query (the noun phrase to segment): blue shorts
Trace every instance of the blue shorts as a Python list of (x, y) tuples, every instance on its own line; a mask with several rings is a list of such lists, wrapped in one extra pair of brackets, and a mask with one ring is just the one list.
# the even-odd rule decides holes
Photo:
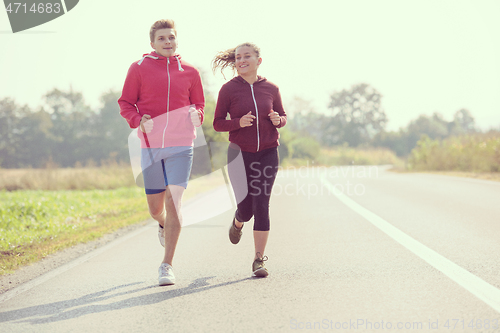
[(193, 147), (189, 146), (181, 146), (177, 147), (155, 148), (141, 148), (141, 163), (145, 189), (146, 194), (153, 194), (160, 193), (166, 190), (166, 186), (171, 185), (178, 185), (187, 188), (188, 180), (190, 176), (193, 158)]

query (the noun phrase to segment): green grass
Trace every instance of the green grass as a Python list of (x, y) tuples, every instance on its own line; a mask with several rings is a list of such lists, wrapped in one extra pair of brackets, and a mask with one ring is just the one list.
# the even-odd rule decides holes
[[(48, 255), (77, 244), (94, 240), (123, 227), (142, 222), (150, 218), (144, 189), (137, 186), (126, 186), (133, 178), (130, 169), (119, 168), (115, 169), (115, 177), (106, 177), (102, 175), (112, 173), (112, 169), (102, 168), (81, 168), (77, 169), (47, 169), (1, 170), (10, 180), (10, 184), (23, 183), (30, 188), (46, 188), (42, 190), (28, 190), (6, 191), (4, 187), (0, 192), (0, 275), (11, 273), (19, 267), (41, 260)], [(211, 175), (191, 181), (183, 197), (184, 202), (197, 195), (221, 185), (220, 175)], [(75, 178), (74, 184), (80, 184), (77, 190), (47, 190), (49, 186), (65, 187), (63, 179)], [(102, 179), (100, 187), (105, 189), (84, 190), (90, 185), (83, 180), (93, 178)], [(37, 181), (37, 175), (53, 180), (53, 182)]]
[(52, 253), (79, 243), (91, 241), (120, 228), (149, 218), (147, 206), (143, 189), (135, 187), (110, 190), (72, 191), (30, 191), (0, 192), (0, 274), (4, 275), (22, 266), (39, 260)]
[(131, 187), (135, 185), (131, 168), (127, 165), (120, 165), (115, 163), (98, 167), (61, 168), (29, 169), (0, 169), (0, 189), (11, 191), (24, 190), (74, 190), (115, 189), (121, 187)]

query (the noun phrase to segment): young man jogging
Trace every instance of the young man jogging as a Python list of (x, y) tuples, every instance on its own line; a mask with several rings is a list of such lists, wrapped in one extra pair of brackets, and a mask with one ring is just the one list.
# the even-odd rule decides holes
[(159, 268), (159, 285), (175, 284), (175, 278), (172, 267), (172, 263), (182, 224), (182, 218), (180, 212), (182, 195), (187, 186), (192, 164), (193, 152), (193, 141), (195, 137), (195, 126), (201, 126), (204, 114), (204, 94), (200, 75), (197, 69), (183, 60), (176, 52), (178, 44), (176, 27), (172, 20), (159, 20), (153, 24), (150, 30), (151, 46), (154, 50), (130, 66), (123, 88), (122, 95), (118, 101), (121, 115), (126, 119), (131, 128), (139, 128), (138, 133), (141, 140), (142, 155), (141, 162), (148, 205), (150, 214), (159, 224), (159, 234), (160, 242), (165, 248), (164, 258)]

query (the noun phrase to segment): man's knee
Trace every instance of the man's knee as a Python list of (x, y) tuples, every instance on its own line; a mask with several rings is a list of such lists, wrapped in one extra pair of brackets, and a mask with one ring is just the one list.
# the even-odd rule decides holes
[(149, 212), (152, 218), (156, 220), (160, 220), (158, 219), (164, 220), (166, 216), (166, 211), (164, 206), (163, 209), (161, 212), (158, 210), (155, 211), (150, 208)]

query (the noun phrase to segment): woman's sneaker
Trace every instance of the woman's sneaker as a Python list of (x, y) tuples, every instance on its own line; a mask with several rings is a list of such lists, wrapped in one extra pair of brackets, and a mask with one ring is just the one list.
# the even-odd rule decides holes
[(162, 227), (159, 223), (158, 226), (158, 236), (160, 243), (164, 248), (165, 246), (164, 229), (164, 227)]
[(268, 271), (265, 267), (264, 262), (268, 260), (268, 258), (269, 257), (265, 256), (261, 258), (259, 258), (259, 257), (255, 259), (252, 266), (253, 276), (256, 277), (264, 277), (268, 276), (269, 272)]
[(235, 223), (235, 219), (233, 217), (233, 220), (231, 226), (229, 230), (229, 238), (231, 242), (231, 243), (236, 244), (240, 241), (242, 234), (242, 230), (243, 226), (240, 228), (236, 227)]
[(175, 284), (175, 277), (173, 271), (172, 266), (167, 263), (162, 263), (159, 268), (159, 285), (162, 286), (167, 285), (171, 285)]

